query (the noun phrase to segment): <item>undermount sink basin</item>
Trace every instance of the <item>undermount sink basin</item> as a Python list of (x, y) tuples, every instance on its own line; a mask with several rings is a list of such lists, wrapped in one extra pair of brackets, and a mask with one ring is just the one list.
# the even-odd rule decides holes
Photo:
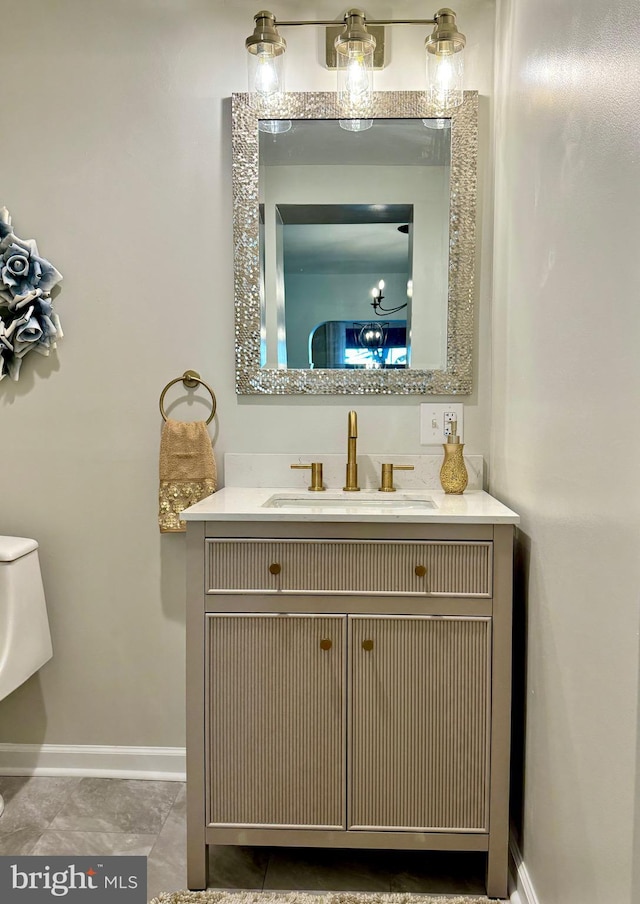
[(431, 497), (416, 492), (409, 495), (401, 495), (397, 493), (382, 493), (377, 491), (349, 492), (332, 493), (324, 491), (316, 493), (309, 492), (303, 493), (284, 493), (271, 496), (262, 506), (266, 508), (325, 509), (389, 510), (394, 509), (410, 510), (433, 509), (438, 508)]

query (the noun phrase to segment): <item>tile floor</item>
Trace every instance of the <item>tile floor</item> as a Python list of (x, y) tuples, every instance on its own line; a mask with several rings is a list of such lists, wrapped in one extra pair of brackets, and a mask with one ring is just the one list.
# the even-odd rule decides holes
[[(185, 787), (182, 783), (88, 778), (0, 777), (0, 793), (4, 796), (6, 808), (0, 820), (0, 855), (34, 854), (49, 855), (135, 854), (148, 856), (148, 897), (186, 887), (185, 848)], [(462, 853), (223, 847), (210, 848), (210, 887), (227, 889), (334, 891), (387, 891), (444, 894), (484, 894), (484, 854)]]

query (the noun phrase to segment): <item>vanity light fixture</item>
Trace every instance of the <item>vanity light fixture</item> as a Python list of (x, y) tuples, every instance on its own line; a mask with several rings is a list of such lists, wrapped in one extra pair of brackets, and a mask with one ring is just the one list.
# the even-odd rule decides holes
[(278, 34), (275, 17), (271, 12), (264, 10), (257, 13), (254, 18), (255, 24), (254, 32), (245, 40), (245, 46), (248, 52), (248, 74), (249, 92), (257, 108), (264, 107), (264, 112), (268, 112), (268, 106), (279, 100), (284, 92), (284, 54), (286, 50), (286, 41)]
[[(353, 8), (344, 15), (344, 29), (335, 39), (337, 78), (337, 106), (341, 116), (340, 125), (349, 131), (361, 131), (371, 126), (370, 114), (373, 96), (373, 64), (376, 39), (367, 29), (367, 25), (434, 25), (433, 32), (425, 39), (427, 88), (426, 97), (435, 114), (445, 116), (463, 102), (463, 61), (466, 38), (457, 29), (455, 12), (448, 8), (440, 9), (432, 19), (404, 19), (368, 20), (362, 10)], [(249, 93), (253, 107), (268, 120), (270, 111), (278, 107), (284, 93), (284, 74), (283, 59), (287, 43), (279, 34), (278, 27), (309, 25), (335, 27), (335, 22), (323, 20), (285, 21), (277, 22), (273, 13), (263, 10), (256, 14), (254, 32), (246, 40), (245, 45), (248, 52), (249, 80)]]

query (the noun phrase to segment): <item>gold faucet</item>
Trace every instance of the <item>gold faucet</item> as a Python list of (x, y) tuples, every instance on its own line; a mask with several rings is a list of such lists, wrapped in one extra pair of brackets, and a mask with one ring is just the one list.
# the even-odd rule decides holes
[(343, 488), (344, 491), (359, 491), (357, 471), (357, 457), (356, 453), (357, 433), (357, 412), (352, 410), (348, 415), (348, 436), (347, 453), (346, 476), (346, 484)]

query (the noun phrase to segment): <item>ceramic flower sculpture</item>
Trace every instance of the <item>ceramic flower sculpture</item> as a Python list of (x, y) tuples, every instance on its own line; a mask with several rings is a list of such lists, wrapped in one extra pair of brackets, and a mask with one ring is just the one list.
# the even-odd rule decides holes
[(11, 218), (5, 206), (0, 211), (0, 381), (8, 374), (14, 381), (18, 379), (23, 358), (32, 350), (46, 356), (56, 346), (56, 340), (63, 336), (58, 315), (54, 311), (50, 295), (52, 288), (62, 280), (62, 275), (46, 260), (40, 257), (35, 240), (22, 240), (12, 232)]

